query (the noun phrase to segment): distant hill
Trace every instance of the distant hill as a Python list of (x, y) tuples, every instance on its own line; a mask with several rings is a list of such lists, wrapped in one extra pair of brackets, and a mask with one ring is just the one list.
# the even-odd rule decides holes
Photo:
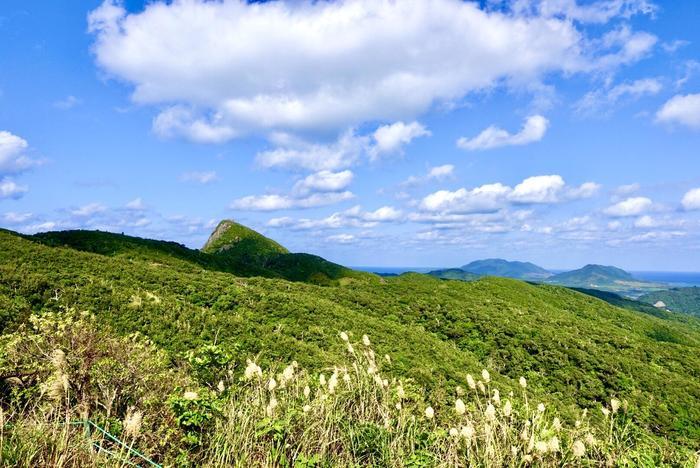
[(580, 269), (557, 274), (546, 279), (548, 283), (571, 287), (593, 289), (622, 293), (629, 296), (638, 296), (646, 292), (666, 288), (663, 284), (650, 282), (636, 278), (624, 270), (613, 266), (606, 266), (593, 264), (589, 264)]
[(639, 297), (639, 300), (654, 305), (660, 301), (663, 305), (658, 306), (672, 311), (684, 313), (697, 316), (700, 316), (700, 287), (684, 287), (682, 288), (673, 288), (666, 290), (653, 292), (645, 294)]
[(427, 274), (441, 279), (445, 279), (467, 281), (471, 281), (479, 278), (481, 275), (476, 274), (465, 271), (459, 268), (451, 268), (447, 269), (434, 270), (427, 273)]
[(552, 273), (541, 267), (529, 262), (509, 261), (502, 259), (485, 259), (474, 261), (461, 267), (461, 270), (478, 275), (485, 276), (496, 276), (513, 278), (527, 280), (542, 280), (552, 276)]

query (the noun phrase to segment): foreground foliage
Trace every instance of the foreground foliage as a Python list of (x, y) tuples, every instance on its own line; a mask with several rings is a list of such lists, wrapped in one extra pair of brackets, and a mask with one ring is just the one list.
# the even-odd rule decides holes
[(428, 467), (439, 466), (528, 466), (590, 465), (657, 466), (667, 464), (692, 466), (695, 458), (691, 452), (668, 451), (634, 425), (628, 414), (627, 401), (614, 398), (599, 405), (590, 416), (586, 410), (578, 411), (573, 421), (565, 421), (549, 403), (536, 399), (528, 390), (528, 380), (520, 377), (517, 390), (506, 393), (485, 369), (476, 378), (465, 372), (444, 401), (425, 400), (423, 389), (410, 379), (394, 378), (392, 358), (376, 354), (366, 334), (359, 340), (343, 332), (335, 340), (345, 348), (344, 357), (335, 365), (310, 374), (296, 362), (278, 363), (264, 370), (253, 360), (234, 357), (215, 345), (206, 345), (188, 354), (180, 363), (168, 362), (165, 355), (141, 336), (116, 337), (89, 315), (69, 311), (33, 318), (27, 326), (1, 338), (0, 372), (15, 374), (3, 390), (0, 401), (0, 452), (4, 466), (116, 466), (139, 461), (128, 449), (115, 450), (111, 455), (94, 451), (90, 443), (108, 444), (102, 433), (88, 435), (70, 422), (91, 420), (161, 464), (185, 466), (294, 466), (306, 467), (367, 465)]

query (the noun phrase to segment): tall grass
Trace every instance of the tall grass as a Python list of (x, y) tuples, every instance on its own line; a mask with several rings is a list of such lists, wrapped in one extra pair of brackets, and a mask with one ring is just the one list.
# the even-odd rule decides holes
[(624, 397), (612, 398), (589, 411), (581, 410), (573, 420), (558, 414), (552, 402), (536, 400), (523, 377), (514, 391), (505, 391), (505, 382), (494, 381), (487, 370), (465, 370), (460, 387), (447, 389), (440, 401), (428, 401), (423, 390), (411, 381), (395, 378), (390, 357), (376, 355), (367, 335), (356, 341), (343, 332), (339, 338), (347, 350), (345, 359), (320, 373), (307, 371), (292, 361), (263, 369), (250, 359), (238, 368), (214, 344), (190, 356), (190, 370), (173, 362), (140, 337), (115, 337), (84, 314), (35, 318), (31, 329), (0, 337), (0, 370), (9, 369), (24, 378), (7, 377), (0, 388), (0, 466), (125, 466), (125, 460), (137, 461), (122, 447), (115, 447), (118, 457), (96, 453), (91, 442), (106, 443), (101, 434), (89, 434), (69, 422), (89, 419), (158, 462), (170, 466), (261, 466), (300, 467), (351, 466), (421, 467), (481, 466), (496, 467), (544, 466), (697, 466), (697, 455), (658, 444), (630, 421)]
[(348, 361), (317, 375), (307, 373), (292, 363), (282, 371), (271, 369), (263, 371), (250, 361), (242, 383), (231, 382), (222, 416), (215, 425), (209, 446), (202, 453), (201, 464), (208, 466), (326, 466), (492, 466), (600, 466), (604, 465), (657, 466), (663, 463), (661, 448), (636, 431), (625, 415), (626, 403), (615, 398), (600, 407), (600, 417), (592, 418), (585, 409), (573, 423), (565, 423), (544, 402), (535, 402), (528, 396), (526, 379), (520, 379), (520, 391), (502, 395), (486, 369), (478, 379), (465, 374), (465, 387), (455, 389), (454, 398), (449, 405), (430, 406), (411, 383), (387, 378), (383, 369), (390, 366), (390, 357), (376, 357), (367, 338), (354, 345), (343, 332), (348, 349)]

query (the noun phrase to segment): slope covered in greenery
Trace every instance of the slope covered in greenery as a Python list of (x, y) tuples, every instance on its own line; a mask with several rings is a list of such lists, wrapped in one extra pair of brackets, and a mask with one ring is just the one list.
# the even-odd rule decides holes
[(218, 225), (201, 251), (190, 249), (183, 245), (174, 242), (146, 239), (106, 232), (81, 230), (49, 232), (25, 237), (52, 246), (62, 246), (103, 255), (163, 264), (179, 268), (191, 269), (194, 264), (206, 269), (230, 273), (239, 276), (257, 276), (287, 279), (293, 281), (303, 281), (321, 284), (330, 284), (346, 277), (358, 278), (367, 277), (367, 274), (351, 270), (314, 255), (291, 253), (281, 245), (251, 229), (229, 220), (225, 220)]
[[(456, 386), (465, 386), (465, 373), (487, 367), (502, 383), (503, 393), (516, 388), (520, 375), (526, 377), (534, 394), (556, 405), (570, 422), (577, 407), (590, 408), (594, 417), (600, 417), (600, 404), (613, 396), (629, 401), (631, 420), (645, 432), (695, 449), (700, 436), (700, 328), (698, 320), (679, 321), (674, 314), (658, 317), (620, 308), (568, 289), (499, 278), (486, 278), (471, 282), (441, 281), (425, 275), (409, 274), (389, 279), (365, 274), (324, 286), (275, 278), (241, 277), (174, 254), (175, 263), (163, 261), (164, 252), (160, 246), (151, 252), (144, 246), (138, 258), (79, 251), (68, 242), (45, 246), (46, 238), (26, 238), (4, 230), (0, 234), (0, 306), (4, 332), (15, 330), (32, 315), (71, 309), (93, 313), (98, 321), (124, 335), (139, 332), (176, 360), (198, 347), (216, 342), (242, 364), (247, 357), (255, 356), (260, 365), (295, 359), (304, 367), (315, 371), (335, 364), (348, 351), (334, 338), (344, 329), (355, 339), (365, 333), (371, 335), (378, 355), (391, 354), (390, 376), (413, 379), (416, 385), (426, 388), (437, 408), (451, 404)], [(299, 265), (287, 264), (291, 271)]]
[(673, 288), (666, 290), (653, 292), (640, 296), (639, 300), (653, 305), (660, 301), (665, 305), (662, 307), (672, 311), (684, 313), (696, 316), (700, 316), (700, 287), (683, 287), (681, 288)]
[(502, 259), (486, 259), (474, 261), (461, 267), (462, 270), (479, 275), (485, 275), (505, 277), (527, 280), (541, 280), (552, 276), (552, 273), (541, 267), (529, 262), (509, 261)]

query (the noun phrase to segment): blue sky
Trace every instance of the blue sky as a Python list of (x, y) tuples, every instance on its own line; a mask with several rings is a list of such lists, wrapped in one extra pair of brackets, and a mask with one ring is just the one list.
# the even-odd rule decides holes
[(533, 0), (468, 2), (445, 0), (244, 3), (238, 1), (110, 2), (61, 2), (5, 0), (0, 13), (0, 227), (25, 232), (79, 228), (108, 230), (201, 246), (217, 221), (229, 217), (261, 231), (297, 251), (311, 252), (348, 265), (403, 266), (454, 266), (488, 256), (532, 261), (550, 268), (570, 268), (596, 262), (637, 270), (699, 270), (700, 259), (700, 33), (697, 29), (700, 4), (691, 1), (607, 0)]

